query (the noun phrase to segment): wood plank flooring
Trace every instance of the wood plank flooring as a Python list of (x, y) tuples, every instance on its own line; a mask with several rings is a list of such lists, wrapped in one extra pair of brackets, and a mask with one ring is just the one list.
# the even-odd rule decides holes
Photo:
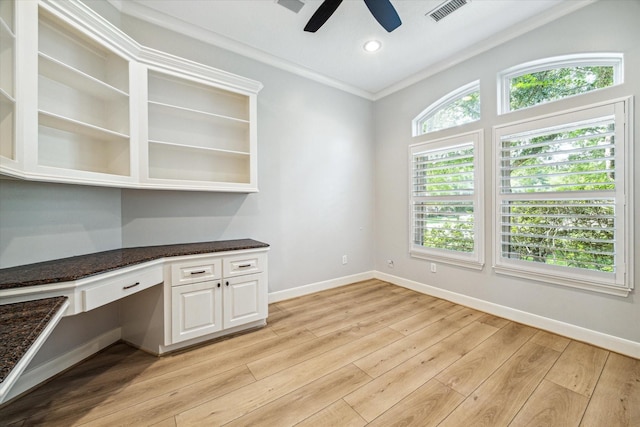
[(370, 426), (640, 426), (640, 361), (383, 282), (370, 280), (271, 305), (267, 328), (158, 359), (119, 342), (22, 397), (0, 407), (1, 426), (117, 426), (122, 425), (147, 426), (325, 426), (329, 427)]

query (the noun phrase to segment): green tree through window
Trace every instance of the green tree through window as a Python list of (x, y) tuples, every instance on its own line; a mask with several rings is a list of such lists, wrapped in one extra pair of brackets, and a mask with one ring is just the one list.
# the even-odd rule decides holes
[(525, 74), (511, 79), (510, 86), (510, 110), (516, 110), (548, 102), (614, 85), (614, 66), (578, 66), (574, 67), (559, 68)]

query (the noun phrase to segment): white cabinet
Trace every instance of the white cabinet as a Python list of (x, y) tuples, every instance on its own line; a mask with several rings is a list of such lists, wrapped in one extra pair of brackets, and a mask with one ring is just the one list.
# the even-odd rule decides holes
[(143, 181), (150, 186), (162, 186), (185, 185), (190, 187), (215, 186), (232, 191), (253, 191), (257, 189), (255, 155), (255, 120), (251, 120), (255, 99), (250, 93), (244, 94), (216, 87), (214, 82), (205, 85), (201, 80), (178, 76), (149, 67), (147, 75), (147, 151), (141, 155), (148, 158), (147, 169), (143, 170)]
[(223, 303), (224, 323), (225, 328), (230, 328), (265, 318), (266, 316), (263, 299), (265, 295), (263, 287), (261, 274), (254, 274), (225, 279), (223, 291), (224, 295)]
[(223, 329), (222, 315), (221, 282), (206, 281), (185, 285), (171, 287), (172, 311), (172, 342), (175, 343), (217, 332)]
[(15, 4), (13, 0), (0, 1), (0, 165), (10, 165), (16, 162), (15, 131), (16, 100), (15, 89), (15, 74), (16, 44), (15, 23), (16, 19), (15, 10)]
[(133, 182), (131, 148), (129, 59), (119, 55), (40, 6), (38, 13), (38, 64), (37, 101), (38, 134), (35, 152), (35, 172), (63, 179), (129, 183)]
[[(171, 292), (171, 300), (166, 317), (171, 319), (170, 332), (165, 335), (170, 337), (170, 345), (207, 336), (222, 331), (234, 332), (247, 325), (256, 326), (267, 318), (268, 310), (267, 279), (266, 264), (267, 260), (265, 251), (251, 251), (238, 254), (233, 254), (174, 262), (169, 266), (171, 282), (164, 285)], [(222, 276), (216, 278), (217, 267), (222, 265)]]
[(257, 94), (262, 87), (261, 83), (142, 46), (79, 1), (27, 0), (1, 0), (0, 6), (0, 173), (24, 179), (120, 187), (248, 192), (257, 191), (257, 132), (256, 128)]

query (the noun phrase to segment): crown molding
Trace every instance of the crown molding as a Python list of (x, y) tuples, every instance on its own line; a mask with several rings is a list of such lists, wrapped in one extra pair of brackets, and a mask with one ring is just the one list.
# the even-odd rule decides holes
[(497, 35), (488, 38), (454, 55), (377, 92), (370, 92), (317, 72), (308, 68), (272, 55), (261, 50), (157, 11), (139, 3), (121, 0), (107, 0), (121, 13), (178, 33), (182, 34), (240, 55), (342, 91), (373, 101), (381, 99), (406, 88), (438, 73), (471, 58), (566, 15), (598, 1), (599, 0), (585, 0), (567, 1), (524, 22), (513, 26)]
[(460, 63), (496, 47), (555, 20), (596, 2), (599, 0), (581, 0), (579, 1), (567, 1), (554, 8), (529, 19), (523, 23), (519, 23), (496, 35), (483, 40), (468, 48), (461, 51), (456, 54), (394, 84), (374, 94), (373, 101), (378, 100), (397, 92)]
[(258, 49), (213, 32), (160, 12), (138, 3), (119, 0), (107, 0), (120, 12), (129, 16), (195, 39), (218, 47), (257, 61), (342, 91), (370, 100), (374, 100), (375, 95), (371, 92), (358, 88), (327, 76), (295, 63), (282, 59)]

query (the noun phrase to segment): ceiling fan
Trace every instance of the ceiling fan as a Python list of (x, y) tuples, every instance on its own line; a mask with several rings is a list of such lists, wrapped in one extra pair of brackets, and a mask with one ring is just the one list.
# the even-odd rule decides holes
[[(363, 0), (374, 17), (387, 32), (391, 32), (401, 25), (401, 21), (390, 0)], [(305, 27), (303, 31), (312, 32), (316, 32), (331, 16), (342, 2), (344, 0), (325, 0), (312, 16)]]

